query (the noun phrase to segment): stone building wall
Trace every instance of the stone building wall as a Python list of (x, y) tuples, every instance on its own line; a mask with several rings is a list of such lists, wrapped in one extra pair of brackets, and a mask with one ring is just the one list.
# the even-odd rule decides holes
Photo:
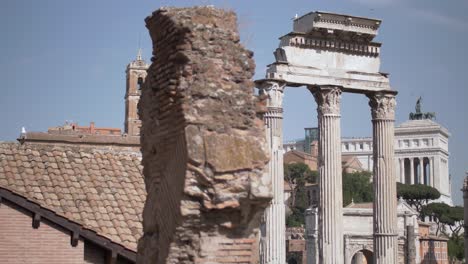
[(265, 109), (265, 102), (254, 95), (254, 85), (251, 79), (255, 67), (251, 52), (240, 46), (235, 13), (208, 7), (189, 8), (166, 8), (155, 11), (146, 21), (153, 43), (153, 59), (143, 86), (139, 107), (139, 112), (142, 123), (141, 139), (145, 181), (148, 194), (143, 215), (144, 234), (139, 243), (137, 262), (142, 263), (254, 263), (258, 257), (256, 232), (262, 212), (272, 197), (269, 176), (263, 171), (268, 161), (264, 127), (261, 116)]

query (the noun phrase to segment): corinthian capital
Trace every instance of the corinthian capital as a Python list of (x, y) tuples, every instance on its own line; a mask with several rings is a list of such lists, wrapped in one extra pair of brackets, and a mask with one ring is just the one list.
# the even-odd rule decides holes
[(322, 86), (318, 87), (310, 87), (308, 88), (312, 93), (317, 103), (317, 110), (320, 115), (335, 115), (339, 116), (340, 114), (341, 88), (336, 86)]
[(264, 94), (268, 96), (267, 101), (267, 107), (272, 108), (282, 108), (283, 106), (284, 86), (285, 88), (286, 84), (281, 82), (275, 81), (271, 81), (267, 80), (257, 84), (259, 91), (260, 94)]
[(389, 93), (377, 92), (372, 94), (367, 95), (369, 99), (369, 105), (371, 109), (372, 118), (375, 120), (379, 119), (384, 120), (395, 120), (395, 107), (396, 105), (395, 94)]

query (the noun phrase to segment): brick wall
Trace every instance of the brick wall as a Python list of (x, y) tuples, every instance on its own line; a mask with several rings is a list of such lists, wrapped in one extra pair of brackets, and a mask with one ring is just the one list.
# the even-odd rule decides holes
[(66, 264), (78, 264), (86, 263), (83, 258), (84, 254), (84, 243), (80, 242), (77, 247), (72, 247), (70, 243), (70, 236), (68, 232), (50, 223), (42, 222), (37, 230), (32, 227), (32, 215), (16, 207), (2, 203), (0, 206), (0, 263), (4, 264), (11, 263), (26, 263), (31, 264), (35, 263)]
[(264, 103), (254, 95), (252, 78), (254, 67), (252, 53), (244, 49), (239, 43), (235, 14), (209, 7), (190, 8), (166, 8), (155, 11), (146, 21), (153, 43), (153, 61), (142, 89), (139, 105), (139, 112), (142, 123), (141, 137), (145, 182), (148, 194), (143, 215), (144, 235), (138, 245), (138, 263), (255, 263), (256, 254), (256, 233), (260, 217), (271, 198), (268, 175), (262, 172), (268, 160), (265, 136), (261, 115), (265, 108)]
[[(15, 205), (3, 200), (0, 206), (0, 264), (15, 264), (19, 263), (36, 264), (104, 264), (108, 255), (106, 250), (88, 241), (80, 240), (76, 248), (71, 245), (70, 232), (42, 218), (39, 228), (36, 229), (32, 227), (32, 214)], [(118, 258), (117, 264), (125, 264), (130, 263), (127, 260)]]

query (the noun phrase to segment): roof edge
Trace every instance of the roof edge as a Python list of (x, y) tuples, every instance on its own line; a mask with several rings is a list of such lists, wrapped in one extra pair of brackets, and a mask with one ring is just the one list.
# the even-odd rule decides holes
[(129, 146), (136, 147), (140, 146), (140, 136), (133, 136), (119, 135), (115, 136), (111, 135), (70, 135), (52, 134), (41, 132), (29, 132), (20, 136), (17, 140), (22, 144), (26, 142), (47, 142), (75, 144), (103, 145), (108, 145)]

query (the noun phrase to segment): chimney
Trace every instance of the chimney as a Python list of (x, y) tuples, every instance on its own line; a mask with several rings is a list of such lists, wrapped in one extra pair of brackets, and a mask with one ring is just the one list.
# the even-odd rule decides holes
[(311, 142), (310, 147), (311, 152), (310, 154), (314, 157), (318, 157), (318, 142), (319, 141), (315, 140)]

